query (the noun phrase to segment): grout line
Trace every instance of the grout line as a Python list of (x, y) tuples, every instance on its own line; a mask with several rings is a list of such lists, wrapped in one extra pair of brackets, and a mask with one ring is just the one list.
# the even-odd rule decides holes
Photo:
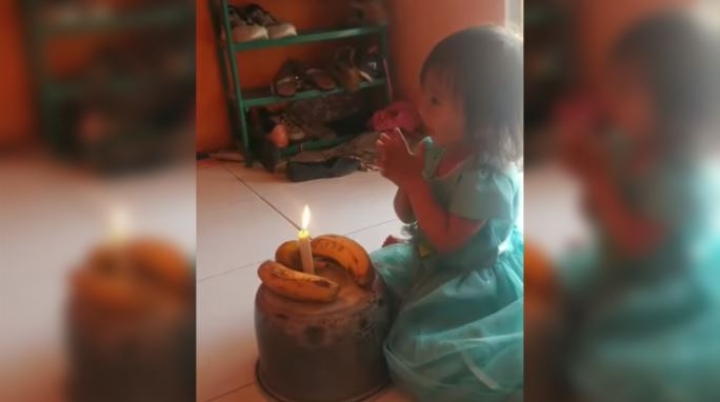
[(393, 219), (386, 221), (371, 225), (371, 226), (359, 229), (343, 234), (344, 236), (348, 236), (359, 233), (360, 232), (386, 224), (394, 222), (398, 222), (402, 225), (405, 225), (398, 219)]
[(210, 279), (216, 278), (223, 275), (236, 271), (243, 269), (249, 268), (253, 266), (258, 266), (264, 260), (260, 260), (255, 262), (244, 265), (240, 267), (232, 268), (228, 270), (202, 278), (197, 280), (196, 283), (200, 283)]
[[(221, 164), (222, 167), (232, 175), (240, 182), (246, 187), (262, 201), (265, 203), (276, 212), (284, 219), (294, 227), (300, 230), (300, 227), (282, 212), (277, 208), (268, 200), (256, 191), (256, 190), (246, 183), (242, 179), (226, 166), (226, 164)], [(393, 222), (400, 221), (396, 218), (390, 220), (384, 221), (373, 225), (348, 232), (342, 235), (347, 236), (369, 229), (382, 225)]]
[(222, 166), (226, 170), (245, 186), (253, 193), (277, 213), (284, 219), (294, 227), (300, 230), (300, 226), (294, 222), (277, 208), (273, 204), (245, 182), (231, 170), (227, 168), (223, 163)]
[(210, 399), (205, 400), (205, 402), (210, 402), (215, 401), (228, 395), (243, 389), (251, 386), (255, 384), (255, 381), (253, 381), (249, 383), (230, 390), (221, 394), (218, 395), (210, 398)]

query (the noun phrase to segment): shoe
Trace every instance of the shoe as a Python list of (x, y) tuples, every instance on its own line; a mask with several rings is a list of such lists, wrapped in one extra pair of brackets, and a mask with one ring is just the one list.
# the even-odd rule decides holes
[(302, 127), (302, 123), (294, 117), (286, 113), (281, 113), (270, 118), (274, 126), (273, 130), (279, 126), (283, 128), (284, 134), (291, 144), (303, 141), (307, 138), (307, 134)]
[(324, 91), (330, 91), (335, 89), (337, 85), (334, 79), (330, 73), (324, 69), (315, 67), (308, 68), (299, 63), (297, 65), (298, 73), (303, 83), (303, 86), (309, 88), (313, 88)]
[(337, 157), (321, 162), (295, 162), (291, 161), (287, 163), (286, 174), (290, 182), (301, 182), (320, 179), (342, 177), (350, 174), (358, 170), (360, 166), (360, 161), (346, 157)]
[(289, 144), (289, 139), (287, 127), (283, 124), (277, 124), (268, 136), (268, 140), (277, 148), (286, 148)]
[[(234, 6), (228, 6), (228, 12), (232, 29), (232, 37), (234, 42), (244, 42), (264, 39), (268, 39), (269, 35), (267, 29), (263, 26), (257, 24), (249, 18)], [(226, 40), (225, 31), (223, 28), (221, 36), (222, 40)]]
[(299, 62), (292, 59), (285, 62), (273, 79), (273, 84), (271, 88), (274, 94), (281, 97), (293, 97), (296, 93), (302, 89), (303, 85), (299, 70), (301, 69)]
[(359, 88), (361, 79), (359, 71), (355, 63), (355, 49), (349, 46), (344, 46), (336, 50), (334, 56), (334, 61), (331, 67), (331, 72), (339, 83), (344, 87), (346, 91), (351, 93), (357, 91)]
[(285, 127), (287, 137), (290, 142), (295, 143), (303, 141), (307, 136), (306, 132), (301, 128), (301, 123), (296, 120), (287, 114), (283, 112), (277, 119), (277, 123)]
[(366, 81), (371, 82), (382, 77), (384, 74), (384, 60), (379, 50), (379, 46), (372, 46), (360, 54), (357, 61), (358, 71), (361, 78)]
[(243, 13), (256, 24), (266, 28), (270, 39), (277, 39), (292, 36), (297, 36), (297, 32), (295, 26), (287, 22), (282, 22), (280, 21), (260, 6), (256, 4), (250, 4), (243, 9)]
[(263, 141), (260, 150), (259, 161), (267, 171), (273, 173), (277, 170), (280, 165), (281, 161), (281, 156), (280, 149), (274, 145), (271, 141)]

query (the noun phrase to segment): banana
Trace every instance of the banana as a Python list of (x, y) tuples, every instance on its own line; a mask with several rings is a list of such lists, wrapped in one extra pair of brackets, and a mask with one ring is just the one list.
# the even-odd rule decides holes
[(337, 283), (319, 276), (295, 271), (275, 261), (266, 261), (260, 267), (258, 273), (261, 280), (270, 290), (282, 296), (295, 300), (301, 301), (324, 302), (331, 302), (336, 299), (339, 291), (339, 286)]
[(276, 251), (275, 256), (275, 260), (280, 263), (290, 268), (295, 270), (302, 271), (301, 267), (302, 267), (299, 250), (298, 242), (295, 240), (291, 240), (285, 242), (280, 245)]
[(326, 259), (320, 258), (315, 257), (313, 260), (314, 260), (314, 266), (315, 272), (322, 271), (330, 268), (331, 266), (336, 265), (335, 263)]
[(313, 239), (311, 243), (312, 251), (314, 256), (328, 259), (335, 262), (349, 272), (354, 279), (361, 287), (368, 288), (373, 284), (375, 277), (375, 272), (372, 266), (369, 256), (362, 246), (353, 240), (343, 236), (331, 235), (324, 235)]

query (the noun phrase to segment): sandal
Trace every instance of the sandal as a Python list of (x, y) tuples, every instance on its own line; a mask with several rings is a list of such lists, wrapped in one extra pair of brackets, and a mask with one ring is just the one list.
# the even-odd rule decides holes
[(357, 67), (354, 60), (355, 58), (355, 49), (349, 46), (344, 46), (336, 50), (334, 56), (334, 62), (332, 66), (332, 73), (345, 90), (352, 93), (358, 90), (359, 88), (361, 78)]
[(311, 67), (306, 69), (301, 69), (302, 75), (305, 82), (309, 84), (313, 87), (323, 91), (330, 91), (335, 89), (337, 85), (331, 74), (324, 69), (320, 68)]
[(276, 75), (273, 81), (272, 90), (275, 95), (282, 97), (293, 97), (301, 87), (301, 80), (298, 74), (298, 68), (299, 64), (294, 60), (288, 60), (283, 65)]
[[(268, 32), (266, 28), (253, 22), (239, 9), (229, 4), (228, 9), (228, 13), (230, 20), (232, 32), (231, 31), (233, 42), (243, 42), (264, 39), (268, 39)], [(221, 39), (226, 40), (225, 30), (221, 29)]]
[(247, 6), (243, 9), (245, 15), (257, 24), (267, 29), (270, 39), (277, 39), (292, 36), (297, 36), (297, 30), (293, 24), (286, 22), (281, 22), (275, 17), (259, 5), (254, 3)]

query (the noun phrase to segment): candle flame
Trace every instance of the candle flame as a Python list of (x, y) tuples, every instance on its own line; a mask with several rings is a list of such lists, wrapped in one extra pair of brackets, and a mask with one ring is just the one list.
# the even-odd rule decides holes
[(302, 216), (302, 222), (301, 227), (303, 230), (307, 230), (309, 224), (310, 218), (310, 210), (308, 205), (305, 205)]
[(122, 243), (128, 236), (130, 224), (130, 217), (129, 213), (125, 208), (117, 207), (111, 211), (110, 220), (110, 240), (114, 243)]

